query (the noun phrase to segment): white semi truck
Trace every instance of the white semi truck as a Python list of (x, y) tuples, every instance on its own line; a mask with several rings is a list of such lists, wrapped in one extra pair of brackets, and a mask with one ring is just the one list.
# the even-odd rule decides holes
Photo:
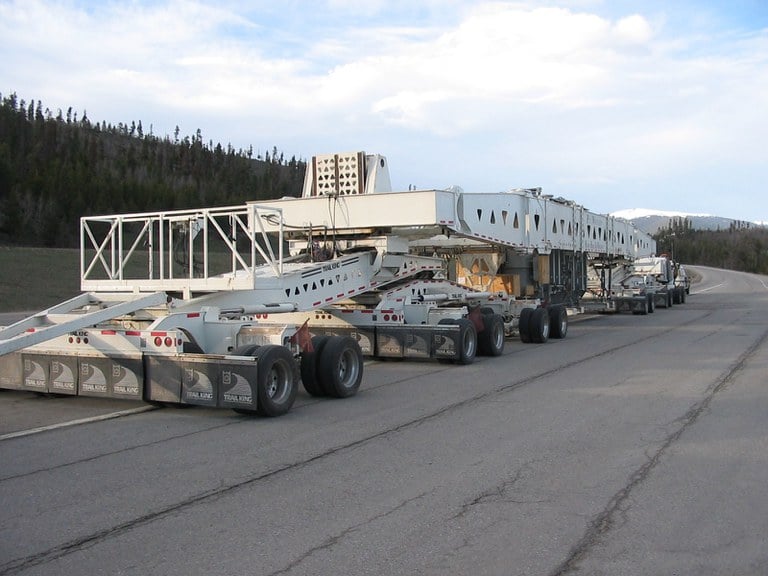
[(625, 221), (593, 213), (572, 202), (545, 196), (537, 189), (474, 195), (457, 189), (392, 192), (386, 158), (357, 152), (315, 156), (308, 167), (302, 197), (218, 208), (86, 217), (81, 218), (81, 295), (0, 330), (0, 388), (222, 407), (270, 416), (282, 415), (293, 406), (300, 380), (310, 395), (344, 397), (355, 394), (363, 376), (363, 355), (427, 359), (468, 364), (479, 354), (501, 355), (507, 335), (518, 334), (523, 342), (545, 343), (550, 337), (565, 338), (568, 326), (566, 306), (576, 303), (586, 288), (586, 263), (591, 257), (634, 259), (654, 253), (655, 241)]
[(686, 298), (686, 287), (684, 281), (682, 285), (675, 281), (681, 268), (665, 255), (639, 258), (626, 267), (625, 276), (619, 280), (617, 289), (613, 292), (612, 299), (617, 311), (628, 310), (636, 314), (643, 314), (652, 313), (658, 307), (668, 308), (676, 304), (684, 303)]

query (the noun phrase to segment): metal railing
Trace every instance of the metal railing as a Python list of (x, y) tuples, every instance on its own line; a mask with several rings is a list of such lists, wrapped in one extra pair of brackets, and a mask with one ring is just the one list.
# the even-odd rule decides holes
[[(280, 277), (283, 273), (283, 226), (282, 209), (246, 203), (242, 206), (82, 217), (80, 229), (80, 275), (82, 290), (108, 289), (140, 291), (171, 289), (189, 291), (231, 289), (254, 287), (256, 267), (268, 266), (273, 276)], [(268, 218), (273, 230), (277, 221), (277, 234), (267, 234), (263, 223)]]

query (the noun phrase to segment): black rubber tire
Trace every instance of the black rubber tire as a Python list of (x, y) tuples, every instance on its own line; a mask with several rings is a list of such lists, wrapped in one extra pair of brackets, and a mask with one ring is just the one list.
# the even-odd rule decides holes
[(565, 306), (559, 305), (550, 307), (549, 311), (550, 315), (550, 338), (561, 339), (566, 337), (568, 329), (568, 315)]
[(309, 395), (316, 397), (321, 397), (327, 395), (318, 378), (318, 362), (323, 349), (330, 336), (323, 335), (311, 337), (313, 352), (303, 352), (301, 356), (300, 369), (301, 380), (304, 388)]
[(319, 355), (317, 370), (317, 377), (322, 388), (327, 395), (336, 398), (345, 398), (355, 395), (359, 388), (363, 374), (363, 357), (361, 349), (358, 343), (354, 338), (347, 336), (330, 336)]
[(655, 298), (654, 296), (650, 296), (648, 299), (647, 308), (647, 313), (654, 313), (656, 309)]
[(454, 361), (458, 364), (467, 365), (473, 363), (477, 355), (478, 343), (478, 336), (474, 324), (468, 319), (463, 318), (453, 321), (460, 327), (459, 348), (460, 353), (458, 358)]
[(499, 356), (503, 353), (505, 341), (504, 324), (503, 319), (500, 315), (493, 313), (483, 314), (483, 319), (484, 327), (483, 331), (477, 334), (477, 348), (478, 354), (486, 356)]
[(550, 324), (549, 311), (545, 308), (536, 308), (530, 318), (529, 330), (531, 338), (534, 343), (546, 343), (548, 339), (550, 330)]
[(530, 329), (530, 322), (534, 309), (530, 308), (522, 308), (520, 315), (518, 328), (521, 342), (526, 343), (531, 343), (532, 341)]
[(686, 294), (687, 294), (686, 290), (682, 289), (680, 291), (680, 303), (682, 304), (686, 303)]
[(299, 371), (295, 360), (290, 350), (282, 346), (275, 345), (260, 346), (252, 355), (257, 358), (257, 376), (256, 380), (257, 396), (257, 405), (256, 412), (260, 415), (270, 417), (280, 416), (288, 412), (294, 403), (297, 394), (299, 383)]

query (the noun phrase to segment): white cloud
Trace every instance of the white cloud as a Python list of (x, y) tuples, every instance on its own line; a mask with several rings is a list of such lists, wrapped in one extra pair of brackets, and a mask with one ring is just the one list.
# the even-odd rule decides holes
[(620, 19), (613, 27), (612, 32), (618, 39), (623, 41), (638, 44), (644, 44), (650, 41), (653, 35), (653, 31), (649, 22), (643, 16), (636, 14)]
[[(607, 14), (598, 2), (437, 2), (356, 2), (333, 0), (325, 4), (288, 2), (279, 7), (175, 0), (87, 5), (77, 1), (20, 0), (0, 2), (0, 42), (2, 91), (42, 100), (47, 107), (87, 109), (89, 117), (114, 123), (136, 119), (155, 126), (155, 134), (170, 133), (178, 123), (186, 134), (201, 126), (205, 138), (245, 148), (278, 145), (290, 155), (363, 148), (389, 155), (395, 182), (401, 169), (411, 183), (422, 169), (430, 171), (417, 179), (421, 185), (461, 184), (467, 189), (503, 189), (516, 185), (566, 186), (552, 191), (599, 209), (644, 190), (662, 189), (666, 182), (697, 181), (699, 189), (713, 188), (737, 169), (763, 190), (767, 180), (762, 141), (768, 130), (768, 116), (763, 111), (768, 95), (768, 33), (764, 30), (676, 30), (664, 11)], [(707, 177), (695, 181), (697, 170)]]

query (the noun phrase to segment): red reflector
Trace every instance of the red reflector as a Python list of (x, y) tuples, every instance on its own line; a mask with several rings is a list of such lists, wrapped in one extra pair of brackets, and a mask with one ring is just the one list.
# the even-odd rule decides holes
[(196, 318), (200, 316), (200, 313), (198, 312), (194, 313), (188, 313), (187, 316), (189, 318)]
[(138, 331), (126, 331), (125, 334), (127, 336), (140, 336), (142, 332)]
[(165, 345), (168, 347), (172, 346), (173, 344), (173, 339), (169, 337), (166, 337), (164, 341)]
[(159, 336), (158, 336), (154, 338), (154, 345), (158, 347), (162, 345), (162, 338)]
[(388, 314), (386, 316), (385, 314), (383, 318), (385, 321), (389, 321), (390, 317)]
[(150, 335), (154, 337), (155, 336), (165, 337), (168, 334), (165, 332), (151, 332)]
[(114, 330), (102, 330), (101, 333), (103, 335), (116, 335), (116, 331)]
[(35, 328), (29, 328), (25, 331), (28, 332), (35, 332)]

